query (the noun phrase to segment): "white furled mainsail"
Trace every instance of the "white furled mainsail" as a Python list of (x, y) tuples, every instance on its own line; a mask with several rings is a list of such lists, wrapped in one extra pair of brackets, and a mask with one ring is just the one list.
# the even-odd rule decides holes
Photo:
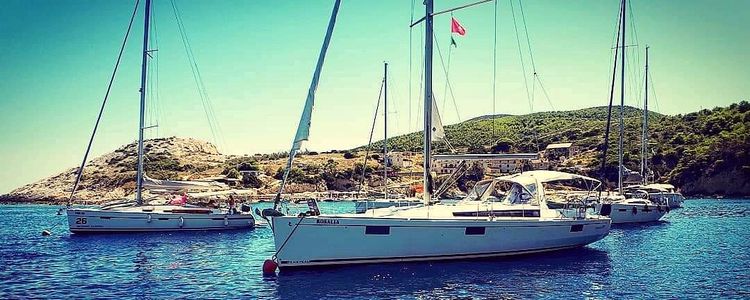
[(310, 86), (308, 92), (305, 104), (297, 129), (292, 146), (290, 151), (286, 169), (278, 192), (274, 204), (274, 211), (277, 207), (287, 181), (289, 173), (292, 167), (294, 157), (301, 147), (302, 142), (308, 140), (315, 97), (315, 93), (317, 89), (320, 76), (329, 44), (331, 39), (337, 16), (341, 0), (336, 0), (324, 39)]

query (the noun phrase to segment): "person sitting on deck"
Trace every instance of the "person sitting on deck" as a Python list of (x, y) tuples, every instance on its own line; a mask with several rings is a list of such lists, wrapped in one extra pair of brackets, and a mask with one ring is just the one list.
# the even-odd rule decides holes
[(175, 196), (170, 203), (172, 205), (185, 206), (187, 203), (187, 195), (184, 191), (181, 195), (182, 196)]
[(234, 214), (237, 212), (236, 207), (236, 202), (232, 195), (230, 193), (228, 201), (229, 212), (230, 214)]

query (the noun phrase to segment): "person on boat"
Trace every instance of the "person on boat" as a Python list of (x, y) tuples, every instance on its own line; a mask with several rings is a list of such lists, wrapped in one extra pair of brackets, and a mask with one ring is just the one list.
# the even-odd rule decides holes
[(172, 205), (185, 206), (187, 203), (187, 195), (184, 191), (181, 195), (182, 196), (175, 196), (170, 203)]
[(233, 196), (230, 193), (228, 201), (229, 213), (231, 214), (235, 214), (236, 212), (236, 202)]

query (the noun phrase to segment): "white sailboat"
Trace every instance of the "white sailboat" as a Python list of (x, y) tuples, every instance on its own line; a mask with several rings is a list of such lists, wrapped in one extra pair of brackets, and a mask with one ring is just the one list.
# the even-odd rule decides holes
[(618, 158), (618, 194), (608, 196), (601, 198), (602, 202), (596, 207), (601, 215), (609, 216), (612, 220), (612, 224), (636, 223), (651, 222), (658, 221), (667, 213), (668, 209), (665, 205), (659, 205), (649, 200), (648, 194), (639, 193), (629, 194), (630, 198), (625, 197), (623, 186), (623, 175), (625, 168), (623, 164), (624, 138), (624, 110), (625, 88), (625, 73), (626, 21), (626, 14), (627, 0), (622, 0), (620, 11), (620, 29), (618, 32), (618, 40), (617, 51), (622, 50), (620, 55), (621, 61), (621, 72), (620, 77), (621, 81), (620, 92), (619, 123)]
[[(485, 181), (478, 185), (470, 197), (456, 205), (431, 204), (432, 186), (430, 167), (432, 135), (443, 136), (432, 92), (432, 62), (433, 30), (433, 0), (425, 0), (425, 9), (425, 40), (424, 141), (423, 205), (416, 207), (375, 209), (362, 214), (331, 214), (321, 215), (314, 203), (308, 212), (293, 216), (285, 215), (277, 210), (278, 206), (264, 211), (263, 216), (269, 219), (273, 232), (276, 251), (272, 259), (264, 263), (264, 272), (275, 270), (276, 265), (283, 269), (288, 268), (329, 265), (480, 258), (543, 252), (584, 246), (601, 239), (609, 233), (610, 218), (588, 215), (583, 211), (568, 215), (560, 211), (547, 208), (542, 183), (558, 176), (569, 178), (577, 175), (558, 173), (527, 173)], [(309, 94), (292, 150), (298, 149), (298, 143), (307, 139), (313, 95)], [(310, 91), (313, 92), (335, 21), (340, 0), (336, 0), (333, 12)], [(510, 187), (506, 194), (494, 193), (496, 186)]]
[(652, 202), (665, 205), (671, 209), (681, 207), (685, 198), (673, 185), (669, 184), (649, 183), (649, 178), (653, 178), (653, 172), (648, 167), (648, 126), (649, 118), (648, 111), (649, 61), (649, 47), (647, 46), (645, 50), (645, 80), (644, 107), (642, 133), (641, 162), (641, 175), (643, 180), (641, 185), (629, 186), (625, 190), (635, 191), (639, 191), (646, 194)]
[[(67, 210), (67, 216), (69, 228), (72, 233), (129, 232), (209, 230), (249, 229), (254, 228), (255, 220), (248, 207), (244, 212), (234, 210), (206, 208), (189, 205), (153, 204), (144, 203), (143, 195), (144, 185), (170, 189), (180, 189), (184, 190), (190, 187), (211, 187), (212, 184), (201, 182), (184, 182), (152, 180), (145, 175), (143, 166), (144, 154), (144, 116), (146, 100), (147, 63), (151, 50), (148, 49), (151, 0), (146, 0), (144, 12), (144, 34), (142, 58), (140, 98), (140, 114), (138, 148), (138, 163), (135, 201), (127, 199), (104, 205), (98, 208), (77, 208), (71, 207), (73, 196), (79, 184), (90, 148), (104, 108), (103, 104), (82, 163), (78, 170), (78, 175), (69, 199)], [(134, 17), (137, 10), (137, 6), (132, 16)]]
[[(387, 116), (388, 112), (388, 64), (384, 62), (383, 93), (383, 97), (384, 119), (383, 124), (384, 128), (383, 151), (383, 187), (382, 198), (374, 199), (369, 199), (359, 200), (355, 202), (355, 213), (363, 213), (369, 209), (373, 209), (391, 207), (407, 207), (421, 204), (420, 199), (414, 198), (405, 198), (399, 195), (392, 195), (389, 199), (388, 184), (388, 168), (389, 164), (388, 135), (388, 120)], [(362, 180), (364, 180), (364, 173), (366, 168), (363, 168)], [(365, 167), (367, 162), (367, 157), (365, 157)], [(373, 120), (373, 130), (375, 124)], [(364, 186), (360, 183), (360, 187)]]

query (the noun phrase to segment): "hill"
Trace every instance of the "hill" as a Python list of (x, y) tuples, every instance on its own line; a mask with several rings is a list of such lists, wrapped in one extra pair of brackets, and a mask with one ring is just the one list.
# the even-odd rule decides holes
[[(650, 112), (650, 165), (658, 181), (675, 184), (688, 196), (711, 195), (750, 196), (750, 103), (743, 101), (732, 105), (672, 116)], [(595, 177), (600, 177), (599, 171), (607, 111), (607, 107), (595, 107), (580, 110), (536, 113), (525, 115), (484, 116), (446, 127), (447, 137), (459, 153), (518, 152), (536, 152), (551, 143), (572, 142), (583, 150), (578, 155), (569, 159), (562, 167), (583, 166), (574, 170)], [(154, 179), (194, 180), (199, 178), (222, 176), (237, 179), (237, 188), (253, 189), (260, 194), (274, 193), (282, 176), (288, 153), (281, 153), (232, 156), (223, 155), (210, 143), (193, 139), (172, 137), (145, 141), (145, 170)], [(355, 191), (361, 179), (370, 188), (382, 188), (382, 158), (373, 153), (367, 165), (363, 164), (365, 146), (346, 151), (321, 153), (309, 152), (300, 153), (290, 174), (289, 192), (327, 191)], [(74, 200), (95, 203), (132, 196), (135, 190), (136, 144), (132, 143), (90, 161), (84, 170), (83, 178)], [(77, 168), (72, 168), (60, 174), (26, 185), (0, 197), (0, 202), (31, 202), (64, 203), (70, 195)], [(624, 159), (627, 169), (639, 170), (641, 110), (626, 106)], [(604, 178), (611, 187), (617, 176), (617, 118), (614, 114)], [(421, 151), (421, 131), (389, 139), (389, 147), (401, 151)], [(393, 174), (388, 179), (389, 186), (406, 185), (413, 179)], [(435, 153), (448, 153), (444, 143), (435, 143)], [(417, 155), (413, 172), (420, 172), (421, 156)], [(377, 141), (373, 147), (380, 150), (383, 141)], [(255, 171), (251, 176), (243, 171)]]
[[(669, 182), (681, 188), (686, 195), (715, 195), (750, 196), (750, 128), (750, 103), (744, 101), (725, 107), (717, 107), (687, 114), (671, 116), (649, 112), (650, 165), (659, 181)], [(584, 165), (583, 172), (588, 175), (598, 177), (608, 107), (596, 107), (570, 111), (543, 112), (524, 115), (484, 116), (446, 127), (446, 135), (452, 145), (462, 153), (488, 153), (503, 150), (510, 152), (536, 152), (551, 143), (572, 142), (582, 149), (581, 154), (572, 160)], [(642, 117), (642, 110), (626, 106), (624, 111), (625, 123), (624, 161), (627, 169), (639, 170)], [(619, 111), (616, 106), (613, 110), (613, 117), (605, 175), (610, 186), (617, 176), (617, 135)], [(421, 131), (389, 139), (389, 147), (401, 151), (421, 151)], [(447, 153), (448, 149), (444, 143), (436, 143), (433, 147), (437, 153)], [(376, 149), (382, 147), (382, 140), (373, 144)], [(360, 147), (353, 150), (365, 149)]]

